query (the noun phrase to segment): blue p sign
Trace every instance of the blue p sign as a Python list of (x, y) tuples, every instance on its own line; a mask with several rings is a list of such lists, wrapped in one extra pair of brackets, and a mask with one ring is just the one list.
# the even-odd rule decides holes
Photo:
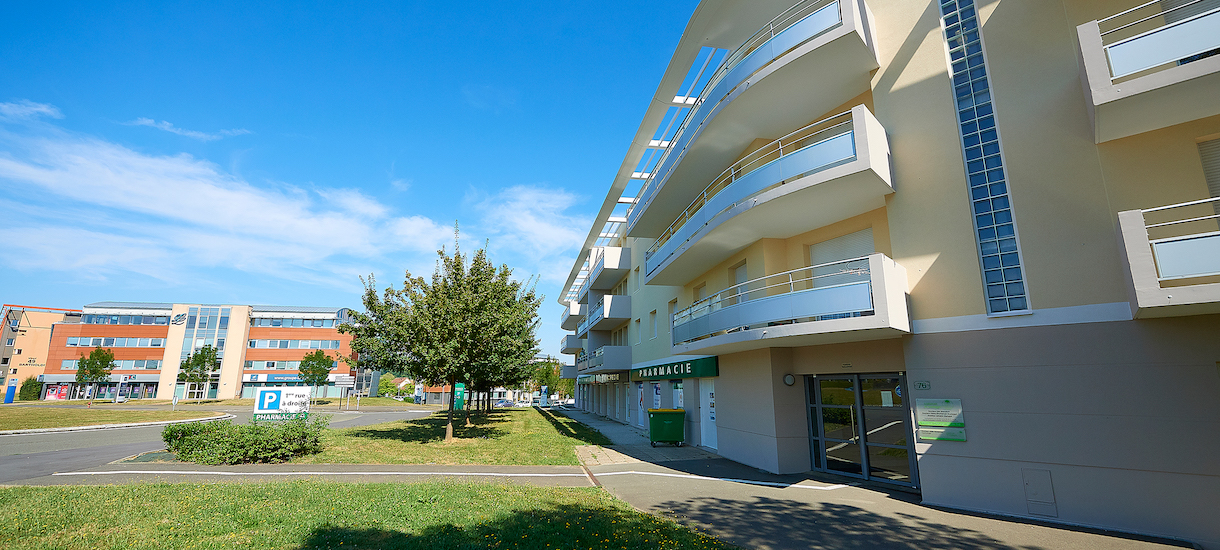
[(278, 410), (281, 399), (281, 390), (263, 390), (259, 395), (258, 410)]

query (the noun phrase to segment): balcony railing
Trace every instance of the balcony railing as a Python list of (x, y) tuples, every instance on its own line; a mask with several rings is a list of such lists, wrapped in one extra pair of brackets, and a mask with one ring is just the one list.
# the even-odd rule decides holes
[(1149, 209), (1118, 212), (1118, 220), (1132, 314), (1136, 318), (1148, 318), (1220, 313), (1220, 202), (1220, 198), (1210, 198)]
[(803, 0), (777, 16), (729, 55), (720, 68), (708, 81), (692, 109), (688, 112), (638, 194), (641, 199), (628, 210), (628, 218), (633, 220), (635, 214), (647, 207), (657, 187), (666, 180), (677, 163), (673, 155), (684, 151), (695, 133), (686, 130), (701, 127), (713, 113), (718, 112), (721, 102), (732, 97), (731, 92), (753, 75), (789, 51), (844, 23), (839, 0)]
[[(840, 165), (856, 158), (852, 112), (845, 112), (811, 124), (776, 140), (749, 154), (729, 167), (710, 183), (660, 236), (646, 254), (646, 259), (651, 257), (677, 234), (684, 243), (705, 222), (721, 212), (758, 194), (783, 184), (789, 180)], [(722, 191), (731, 186), (735, 186), (734, 192), (720, 196)], [(688, 226), (693, 217), (696, 222)]]
[(1155, 0), (1098, 21), (1112, 81), (1160, 68), (1180, 65), (1197, 59), (1220, 48), (1220, 7), (1204, 12), (1202, 3), (1206, 0), (1196, 0), (1166, 9), (1163, 2)]
[(1220, 219), (1220, 197), (1142, 210), (1146, 220), (1149, 214), (1161, 212), (1180, 212), (1184, 209), (1207, 204), (1216, 205), (1215, 214), (1196, 216), (1174, 215), (1171, 220), (1155, 223), (1145, 223), (1145, 230), (1160, 237), (1149, 239), (1159, 281), (1167, 281), (1220, 275), (1220, 234), (1217, 224)]
[(869, 316), (875, 314), (869, 256), (806, 267), (767, 276), (734, 285), (696, 302), (690, 307), (674, 313), (672, 334), (674, 346), (715, 335), (783, 323), (809, 322), (822, 320)]

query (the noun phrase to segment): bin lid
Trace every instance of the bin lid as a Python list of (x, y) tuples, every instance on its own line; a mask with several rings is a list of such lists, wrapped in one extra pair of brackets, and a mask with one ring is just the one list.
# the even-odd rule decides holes
[(647, 409), (648, 413), (657, 412), (667, 412), (671, 413), (682, 412), (686, 411), (683, 409)]

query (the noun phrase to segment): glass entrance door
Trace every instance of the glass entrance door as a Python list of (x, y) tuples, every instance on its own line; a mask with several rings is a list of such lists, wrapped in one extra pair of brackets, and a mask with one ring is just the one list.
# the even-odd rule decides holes
[(905, 379), (902, 374), (808, 376), (806, 381), (813, 469), (909, 486), (919, 487), (908, 403), (904, 396)]

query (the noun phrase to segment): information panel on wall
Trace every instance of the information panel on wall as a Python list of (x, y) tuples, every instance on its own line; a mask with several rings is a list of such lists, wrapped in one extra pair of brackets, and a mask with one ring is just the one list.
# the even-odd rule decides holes
[(966, 437), (964, 415), (960, 399), (922, 399), (915, 399), (917, 432), (919, 439), (925, 441), (966, 441)]

